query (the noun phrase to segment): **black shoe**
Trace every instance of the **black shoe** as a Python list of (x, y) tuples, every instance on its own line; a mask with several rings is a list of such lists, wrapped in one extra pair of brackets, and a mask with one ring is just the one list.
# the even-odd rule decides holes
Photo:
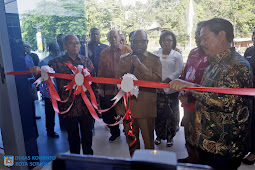
[(179, 130), (179, 126), (176, 127), (176, 132), (180, 131)]
[(109, 139), (110, 144), (111, 143), (114, 143), (119, 136), (111, 136)]
[(54, 138), (59, 138), (59, 135), (55, 132), (51, 132), (53, 133), (47, 133), (47, 136)]
[(64, 126), (60, 126), (61, 131), (67, 131), (67, 130)]
[(161, 143), (161, 139), (156, 138), (154, 142), (156, 145), (160, 145)]
[(254, 161), (250, 161), (246, 158), (242, 160), (243, 163), (247, 165), (253, 165), (255, 163), (255, 159)]
[(102, 114), (100, 113), (98, 113), (98, 117), (101, 118), (102, 118)]
[(184, 159), (178, 159), (178, 163), (189, 163), (186, 158), (182, 158)]
[(173, 140), (172, 138), (169, 142), (168, 140), (166, 146), (168, 147), (172, 147), (173, 145)]
[(35, 116), (35, 119), (41, 119), (41, 116)]

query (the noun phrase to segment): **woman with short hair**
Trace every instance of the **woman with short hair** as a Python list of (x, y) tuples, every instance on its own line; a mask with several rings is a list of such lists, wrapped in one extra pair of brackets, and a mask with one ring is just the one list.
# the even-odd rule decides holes
[[(155, 140), (155, 144), (157, 145), (161, 144), (161, 140), (167, 140), (167, 146), (170, 147), (173, 145), (173, 138), (176, 133), (176, 126), (177, 116), (179, 116), (179, 109), (178, 92), (168, 89), (158, 89), (157, 98), (157, 117), (155, 121), (155, 128), (157, 137)], [(178, 79), (181, 74), (182, 70), (182, 55), (175, 50), (177, 42), (176, 37), (174, 33), (170, 31), (165, 31), (160, 35), (160, 39), (159, 41), (161, 48), (153, 53), (159, 57), (162, 64), (162, 83), (168, 83), (174, 79)]]

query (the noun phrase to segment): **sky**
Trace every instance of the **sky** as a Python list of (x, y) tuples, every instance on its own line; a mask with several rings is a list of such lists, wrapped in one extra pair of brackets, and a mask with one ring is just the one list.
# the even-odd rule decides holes
[(21, 12), (21, 14), (25, 12), (26, 11), (35, 9), (36, 5), (36, 3), (40, 0), (17, 0), (18, 8), (20, 14)]
[[(21, 13), (21, 14), (26, 12), (26, 11), (35, 9), (37, 2), (42, 1), (40, 0), (17, 0), (18, 5), (19, 13)], [(148, 1), (146, 0), (121, 0), (121, 1), (123, 5), (127, 5), (132, 4), (133, 6), (136, 2), (137, 1), (141, 1), (139, 2), (145, 3)], [(46, 0), (49, 1), (56, 1), (54, 0)], [(101, 1), (103, 0), (99, 0), (97, 1)]]
[(121, 0), (123, 5), (127, 5), (132, 4), (133, 6), (136, 2), (137, 1), (141, 1), (139, 2), (145, 3), (148, 1), (146, 0)]

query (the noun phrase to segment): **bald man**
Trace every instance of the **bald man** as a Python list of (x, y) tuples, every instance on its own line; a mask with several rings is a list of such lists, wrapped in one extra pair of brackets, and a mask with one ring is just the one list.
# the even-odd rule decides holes
[[(98, 67), (98, 77), (115, 78), (119, 63), (120, 57), (121, 55), (129, 53), (132, 51), (130, 47), (120, 44), (120, 34), (118, 30), (114, 29), (113, 29), (108, 32), (107, 37), (108, 40), (111, 46), (105, 49), (101, 52)], [(108, 108), (114, 103), (110, 100), (115, 96), (116, 85), (112, 85), (100, 84), (100, 93), (101, 95), (100, 100), (100, 104), (103, 109)], [(102, 114), (103, 121), (108, 124), (111, 124), (116, 122), (115, 118), (117, 115), (114, 108), (113, 108), (108, 111)], [(120, 132), (119, 125), (115, 125), (117, 126), (109, 126), (111, 135), (109, 139), (110, 144), (111, 143), (115, 142), (118, 137), (120, 136)]]
[[(162, 66), (159, 57), (147, 51), (148, 40), (147, 35), (143, 30), (136, 30), (132, 36), (131, 41), (131, 47), (133, 52), (129, 54), (121, 56), (119, 65), (116, 77), (121, 78), (124, 74), (129, 73), (133, 74), (139, 80), (144, 80), (149, 81), (160, 82), (162, 75)], [(139, 132), (141, 130), (142, 135), (144, 142), (145, 149), (154, 149), (154, 135), (155, 119), (157, 115), (156, 110), (156, 89), (140, 87), (139, 92), (138, 98), (132, 97), (131, 106), (131, 115), (133, 119), (133, 132), (137, 140), (133, 146), (129, 147), (130, 155), (131, 157), (136, 149), (140, 149)], [(130, 122), (124, 120), (123, 122), (126, 135), (130, 129)], [(117, 110), (118, 114), (122, 115), (126, 112), (123, 111), (124, 106), (118, 103)], [(133, 141), (128, 134), (126, 136), (128, 144), (131, 144)]]

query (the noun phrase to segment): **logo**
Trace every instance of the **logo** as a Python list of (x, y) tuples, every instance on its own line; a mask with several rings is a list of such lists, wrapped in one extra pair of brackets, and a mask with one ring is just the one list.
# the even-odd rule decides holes
[(14, 165), (14, 156), (4, 156), (4, 165), (9, 167)]

